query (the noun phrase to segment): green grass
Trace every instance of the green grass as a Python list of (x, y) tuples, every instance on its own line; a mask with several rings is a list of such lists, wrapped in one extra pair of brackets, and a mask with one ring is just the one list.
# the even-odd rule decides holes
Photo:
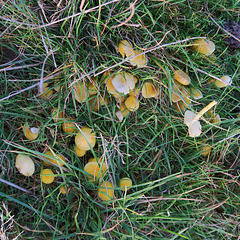
[[(44, 5), (39, 6), (37, 1), (10, 1), (0, 5), (0, 84), (0, 155), (1, 179), (9, 182), (0, 182), (1, 239), (195, 239), (238, 239), (240, 234), (239, 225), (240, 191), (239, 184), (239, 125), (237, 115), (240, 111), (240, 52), (229, 48), (224, 40), (228, 35), (219, 28), (229, 21), (239, 22), (239, 1), (202, 1), (137, 1), (134, 6), (134, 14), (126, 24), (120, 26), (131, 14), (130, 1), (90, 1), (86, 1), (83, 7), (86, 12), (80, 12), (81, 1), (42, 1)], [(191, 110), (197, 112), (213, 100), (219, 102), (213, 110), (221, 116), (221, 124), (216, 126), (203, 117), (201, 121), (203, 132), (200, 137), (194, 138), (189, 137), (187, 127), (183, 122), (184, 115), (177, 112), (171, 101), (169, 94), (173, 83), (173, 70), (181, 69), (189, 74), (192, 80), (191, 86), (202, 89), (203, 98), (192, 103)], [(138, 77), (137, 85), (140, 89), (145, 81), (151, 81), (161, 88), (161, 99), (145, 99), (139, 94), (140, 106), (138, 110), (129, 114), (120, 124), (114, 114), (118, 109), (116, 101), (106, 90), (102, 73), (108, 69), (115, 72), (126, 71)], [(62, 122), (54, 123), (51, 113), (53, 106), (65, 111), (65, 116), (72, 117), (79, 127), (86, 125), (94, 129), (97, 135), (97, 145), (83, 157), (77, 157), (74, 151), (74, 134), (67, 134), (62, 131)], [(97, 196), (98, 185), (88, 181), (83, 169), (89, 157), (103, 157), (108, 166), (108, 173), (105, 179), (113, 182), (115, 198), (107, 203), (101, 201)], [(95, 77), (100, 92), (109, 98), (109, 105), (100, 108), (98, 112), (92, 112), (88, 103), (81, 104), (75, 101), (71, 82), (78, 80), (91, 81)], [(147, 67), (141, 68), (132, 67), (128, 62), (124, 62), (116, 48), (121, 39), (129, 40), (135, 47), (146, 51), (153, 47), (169, 43), (167, 47), (154, 49), (147, 53), (148, 61)], [(44, 152), (50, 148), (67, 159), (64, 168), (50, 167), (56, 175), (55, 181), (49, 186), (41, 182), (40, 173), (44, 167), (43, 162)], [(207, 37), (215, 43), (216, 49), (213, 56), (207, 57), (193, 51), (190, 41), (173, 44), (171, 43), (194, 37)], [(29, 88), (40, 81), (41, 75), (48, 78), (50, 89), (54, 89), (54, 75), (60, 75), (60, 92), (55, 94), (48, 100), (40, 99), (37, 86)], [(36, 171), (32, 177), (25, 177), (19, 173), (15, 166), (15, 159), (18, 153), (27, 153), (35, 162)], [(34, 141), (26, 140), (21, 129), (25, 122), (41, 128), (40, 136)], [(209, 74), (218, 77), (228, 75), (232, 77), (232, 85), (221, 89), (209, 84)], [(120, 189), (118, 182), (121, 177), (130, 177), (134, 184), (125, 195)], [(201, 154), (201, 148), (207, 144), (212, 146), (211, 154), (205, 158)], [(59, 194), (59, 187), (65, 184), (69, 191), (67, 195)], [(24, 188), (31, 193), (23, 191), (17, 187)]]

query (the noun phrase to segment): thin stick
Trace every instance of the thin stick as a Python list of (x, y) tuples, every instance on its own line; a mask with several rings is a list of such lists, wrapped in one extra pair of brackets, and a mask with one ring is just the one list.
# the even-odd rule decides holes
[(41, 64), (42, 63), (36, 63), (38, 64), (33, 64), (20, 66), (12, 67), (8, 67), (1, 69), (0, 68), (0, 72), (13, 70), (25, 68), (37, 66)]
[(27, 193), (31, 193), (31, 192), (15, 184), (1, 178), (0, 177), (0, 182), (2, 182), (6, 184), (16, 188)]

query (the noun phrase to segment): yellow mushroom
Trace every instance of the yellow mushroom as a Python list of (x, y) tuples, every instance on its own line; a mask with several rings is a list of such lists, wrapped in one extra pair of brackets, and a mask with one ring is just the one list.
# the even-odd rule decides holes
[(99, 158), (97, 162), (96, 158), (91, 158), (88, 160), (88, 164), (90, 162), (96, 162), (100, 163), (104, 161), (103, 160), (102, 158)]
[(192, 86), (191, 88), (189, 88), (190, 95), (193, 99), (198, 100), (202, 98), (203, 96), (202, 92), (198, 89), (194, 89)]
[(91, 181), (95, 181), (97, 177), (100, 179), (101, 179), (103, 174), (105, 173), (107, 169), (107, 165), (103, 162), (98, 162), (100, 163), (96, 162), (92, 161), (93, 162), (89, 162), (85, 165), (84, 170), (87, 173), (91, 175), (92, 176), (87, 175), (87, 176)]
[(103, 96), (99, 94), (99, 95), (96, 96), (96, 97), (89, 100), (90, 109), (96, 112), (99, 111), (100, 107), (101, 106), (105, 106), (109, 104), (109, 101), (107, 97), (105, 96), (104, 98)]
[(47, 166), (51, 166), (51, 162), (52, 163), (58, 166), (63, 166), (65, 163), (65, 159), (63, 155), (59, 154), (58, 155), (54, 153), (50, 150), (46, 151), (44, 154), (48, 156), (43, 157), (48, 161), (44, 161), (44, 164)]
[(203, 147), (202, 150), (201, 155), (204, 156), (208, 156), (210, 153), (212, 149), (213, 148), (209, 145), (207, 145)]
[(173, 102), (177, 102), (183, 99), (183, 97), (190, 97), (189, 93), (187, 91), (184, 87), (184, 86), (179, 83), (175, 81), (171, 91), (171, 95), (172, 99)]
[(101, 183), (101, 184), (98, 190), (98, 196), (101, 200), (105, 201), (109, 201), (113, 199), (114, 195), (114, 191), (113, 186), (111, 182), (108, 181), (106, 182)]
[(183, 85), (189, 85), (191, 81), (190, 77), (184, 72), (181, 70), (176, 70), (174, 73), (173, 78), (177, 81)]
[(67, 192), (67, 187), (63, 185), (62, 187), (61, 185), (59, 189), (60, 193), (61, 193), (65, 195)]
[(39, 132), (40, 132), (39, 128), (34, 127), (30, 128), (28, 124), (26, 122), (23, 127), (23, 132), (25, 136), (28, 140), (34, 140), (39, 136)]
[(57, 108), (53, 108), (51, 114), (52, 118), (55, 122), (59, 122), (59, 120), (63, 119), (63, 111), (59, 111), (59, 109)]
[(142, 87), (142, 94), (144, 98), (157, 98), (157, 97), (159, 94), (159, 89), (154, 86), (151, 82), (145, 82)]
[(85, 155), (86, 154), (86, 150), (83, 150), (79, 149), (76, 145), (75, 147), (75, 152), (78, 157), (81, 157)]
[[(139, 68), (145, 67), (147, 64), (148, 60), (146, 56), (146, 54), (139, 50), (134, 50), (134, 56), (137, 56), (130, 59), (130, 64), (134, 66), (137, 66)], [(142, 55), (139, 55), (140, 54)]]
[(77, 147), (82, 150), (86, 151), (89, 150), (95, 146), (96, 142), (96, 135), (92, 130), (91, 128), (85, 126), (80, 129), (82, 130), (78, 132), (75, 138), (75, 142)]
[(224, 76), (223, 76), (219, 79), (222, 79), (222, 81), (218, 80), (214, 80), (214, 84), (218, 87), (221, 88), (225, 87), (229, 85), (231, 85), (232, 81), (230, 77), (226, 75)]
[(198, 39), (194, 41), (193, 48), (197, 51), (204, 55), (208, 56), (212, 54), (215, 50), (215, 44), (211, 41), (208, 39)]
[(135, 88), (136, 78), (131, 74), (126, 72), (122, 72), (117, 74), (112, 78), (112, 84), (114, 88), (117, 92), (125, 94), (127, 94), (132, 90)]
[(134, 50), (131, 44), (131, 42), (130, 44), (127, 40), (123, 40), (119, 43), (117, 51), (120, 52), (121, 55), (124, 59), (125, 55), (126, 57), (130, 57), (135, 55)]
[(132, 185), (132, 180), (130, 178), (124, 177), (126, 178), (121, 178), (120, 181), (120, 186), (121, 190), (127, 192), (125, 191), (129, 190)]
[(200, 117), (204, 115), (208, 110), (217, 104), (217, 102), (215, 101), (213, 101), (210, 103), (205, 107), (198, 113), (196, 114), (191, 111), (187, 110), (185, 113), (184, 118), (184, 125), (185, 123), (188, 127), (188, 130), (190, 137), (197, 137), (201, 135), (201, 125), (199, 121)]
[(32, 176), (35, 171), (35, 166), (33, 160), (28, 156), (22, 154), (18, 154), (16, 158), (16, 160), (15, 165), (19, 172), (25, 176)]
[(40, 176), (43, 183), (47, 184), (51, 184), (54, 180), (55, 176), (54, 178), (54, 174), (52, 170), (48, 169), (44, 169), (41, 174)]
[(79, 101), (77, 102), (82, 103), (86, 101), (88, 94), (88, 90), (85, 82), (81, 81), (82, 82), (76, 82), (73, 86), (74, 97), (76, 101)]
[(185, 112), (186, 109), (185, 104), (184, 105), (182, 101), (179, 101), (175, 103), (173, 101), (173, 104), (177, 111), (181, 113)]
[(139, 107), (139, 103), (138, 99), (134, 96), (129, 96), (125, 101), (125, 105), (128, 110), (131, 111), (136, 111)]
[(39, 93), (39, 97), (43, 98), (44, 99), (48, 99), (53, 95), (54, 91), (48, 87), (49, 83), (43, 83), (43, 91), (40, 95)]
[(66, 118), (68, 119), (64, 119), (64, 124), (63, 122), (62, 128), (65, 133), (74, 133), (77, 129), (75, 123), (76, 122), (71, 121), (74, 119), (70, 118)]

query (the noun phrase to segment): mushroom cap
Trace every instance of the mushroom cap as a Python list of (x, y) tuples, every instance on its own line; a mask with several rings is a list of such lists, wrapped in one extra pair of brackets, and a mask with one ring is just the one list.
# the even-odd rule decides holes
[(65, 159), (63, 155), (59, 154), (58, 155), (53, 153), (53, 152), (49, 150), (44, 153), (44, 154), (50, 157), (45, 157), (47, 156), (43, 157), (49, 161), (47, 162), (48, 161), (44, 161), (44, 164), (47, 166), (51, 166), (50, 162), (51, 163), (52, 163), (58, 166), (63, 166), (65, 163)]
[(96, 134), (94, 132), (93, 133), (91, 128), (85, 126), (81, 128), (81, 132), (80, 130), (75, 137), (75, 141), (76, 145), (79, 149), (87, 151), (94, 147), (96, 143)]
[(134, 52), (134, 50), (131, 44), (131, 42), (130, 44), (127, 40), (123, 40), (119, 43), (117, 51), (120, 52), (120, 53), (124, 59), (125, 55), (126, 57), (130, 57), (135, 55)]
[(16, 160), (15, 165), (19, 172), (25, 176), (32, 176), (35, 171), (35, 166), (33, 160), (28, 156), (22, 154), (18, 154), (16, 158)]
[(81, 81), (80, 82), (76, 82), (73, 86), (74, 97), (76, 101), (79, 101), (77, 102), (82, 103), (86, 101), (88, 94), (88, 90), (85, 82)]
[(211, 41), (208, 39), (198, 39), (194, 41), (194, 43), (193, 48), (197, 51), (204, 55), (208, 56), (212, 54), (215, 50), (215, 44)]
[(159, 94), (159, 92), (157, 88), (150, 82), (145, 82), (142, 87), (142, 94), (144, 98), (156, 98)]
[(61, 193), (65, 195), (67, 192), (67, 187), (62, 185), (62, 187), (61, 185), (59, 189), (60, 193)]
[(48, 99), (53, 95), (54, 91), (48, 87), (43, 84), (43, 91), (40, 95), (39, 93), (39, 97), (47, 100)]
[(214, 124), (216, 125), (220, 125), (221, 119), (219, 114), (214, 113), (210, 118), (209, 121)]
[(23, 132), (25, 136), (28, 140), (36, 140), (34, 139), (38, 138), (40, 130), (38, 130), (40, 129), (35, 127), (31, 128), (29, 127), (27, 123), (25, 123), (23, 127)]
[(89, 84), (89, 96), (92, 96), (97, 94), (98, 92), (98, 90), (96, 84), (90, 83)]
[(202, 150), (201, 154), (202, 156), (206, 156), (209, 155), (212, 149), (213, 148), (209, 145), (207, 145), (203, 147)]
[(100, 106), (105, 106), (109, 104), (109, 101), (107, 97), (103, 97), (102, 95), (97, 95), (96, 98), (93, 98), (89, 100), (90, 108), (92, 110), (97, 112), (98, 110), (99, 112)]
[(140, 90), (136, 88), (135, 88), (129, 92), (129, 96), (135, 96), (135, 97), (139, 96), (140, 92)]
[(183, 85), (189, 85), (191, 81), (190, 77), (184, 72), (181, 70), (176, 70), (174, 73), (173, 78), (177, 81)]
[(122, 113), (123, 117), (126, 117), (128, 115), (129, 111), (125, 104), (123, 102), (120, 107), (120, 112)]
[(103, 160), (102, 158), (98, 158), (98, 162), (96, 159), (97, 158), (91, 158), (88, 160), (88, 164), (90, 162), (96, 162), (100, 163), (104, 161)]
[(130, 189), (128, 188), (132, 186), (132, 180), (130, 178), (124, 177), (126, 178), (121, 178), (120, 180), (120, 184), (121, 190), (126, 192), (128, 190)]
[(198, 100), (202, 98), (203, 98), (203, 94), (202, 93), (199, 89), (195, 89), (192, 87), (190, 88), (189, 89), (190, 95), (193, 99)]
[(219, 79), (222, 79), (224, 82), (217, 80), (214, 81), (215, 85), (220, 88), (227, 87), (225, 86), (231, 85), (232, 81), (230, 77), (226, 75), (224, 76), (223, 76)]
[(86, 154), (86, 150), (83, 150), (79, 149), (76, 145), (75, 147), (75, 152), (78, 157), (81, 157), (85, 155)]
[(113, 186), (111, 182), (108, 181), (106, 182), (101, 183), (101, 184), (98, 190), (98, 196), (101, 200), (106, 201), (112, 200), (114, 196), (114, 191)]
[(47, 184), (51, 184), (54, 180), (55, 176), (54, 178), (54, 174), (52, 170), (48, 169), (43, 169), (41, 175), (40, 174), (43, 183)]
[(185, 113), (184, 120), (184, 125), (185, 123), (188, 127), (188, 129), (190, 137), (196, 137), (200, 136), (202, 131), (201, 130), (201, 125), (199, 121), (191, 121), (195, 118), (196, 114), (191, 111), (187, 110)]
[(103, 174), (105, 173), (107, 169), (107, 165), (103, 162), (99, 163), (92, 161), (94, 162), (89, 162), (85, 165), (84, 170), (86, 172), (91, 175), (93, 176), (91, 176), (87, 175), (87, 178), (88, 176), (89, 180), (91, 180), (95, 181), (98, 176), (101, 180)]
[(184, 87), (184, 86), (179, 83), (175, 81), (171, 91), (171, 94), (172, 92), (171, 97), (173, 102), (177, 102), (183, 99), (183, 97), (190, 97), (189, 93), (188, 93)]
[(132, 90), (135, 88), (135, 82), (136, 80), (132, 74), (125, 72), (121, 72), (123, 73), (116, 74), (112, 80), (112, 84), (115, 89), (120, 93), (127, 94)]
[(51, 114), (52, 118), (55, 122), (59, 122), (59, 120), (63, 119), (64, 115), (63, 116), (63, 111), (59, 111), (59, 109), (57, 108), (53, 108)]
[[(64, 119), (64, 124), (63, 122), (62, 128), (65, 133), (73, 133), (77, 130), (76, 127), (75, 123), (71, 121), (74, 119), (70, 118), (66, 118), (68, 119)], [(72, 122), (69, 122), (70, 121)]]
[(182, 101), (179, 101), (175, 103), (173, 101), (173, 104), (177, 111), (181, 113), (184, 112), (185, 112), (186, 109), (185, 104), (184, 105)]
[(129, 96), (125, 101), (125, 105), (129, 111), (136, 111), (139, 107), (139, 103), (138, 99), (134, 96)]
[[(134, 66), (137, 66), (139, 68), (145, 67), (147, 64), (148, 60), (146, 54), (139, 50), (134, 50), (134, 54), (136, 57), (131, 58), (130, 60), (130, 64)], [(136, 56), (137, 55), (140, 54), (142, 55)], [(142, 52), (143, 54), (141, 54)]]

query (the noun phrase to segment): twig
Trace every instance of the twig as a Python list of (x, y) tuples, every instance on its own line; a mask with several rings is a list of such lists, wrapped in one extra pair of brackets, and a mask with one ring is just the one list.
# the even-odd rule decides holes
[(8, 185), (16, 188), (27, 193), (29, 193), (33, 194), (33, 193), (15, 184), (1, 178), (0, 177), (0, 182), (4, 183)]
[(21, 66), (13, 67), (8, 67), (1, 69), (0, 68), (0, 72), (14, 70), (19, 69), (32, 67), (40, 65), (42, 63), (36, 63), (38, 64), (33, 64)]

